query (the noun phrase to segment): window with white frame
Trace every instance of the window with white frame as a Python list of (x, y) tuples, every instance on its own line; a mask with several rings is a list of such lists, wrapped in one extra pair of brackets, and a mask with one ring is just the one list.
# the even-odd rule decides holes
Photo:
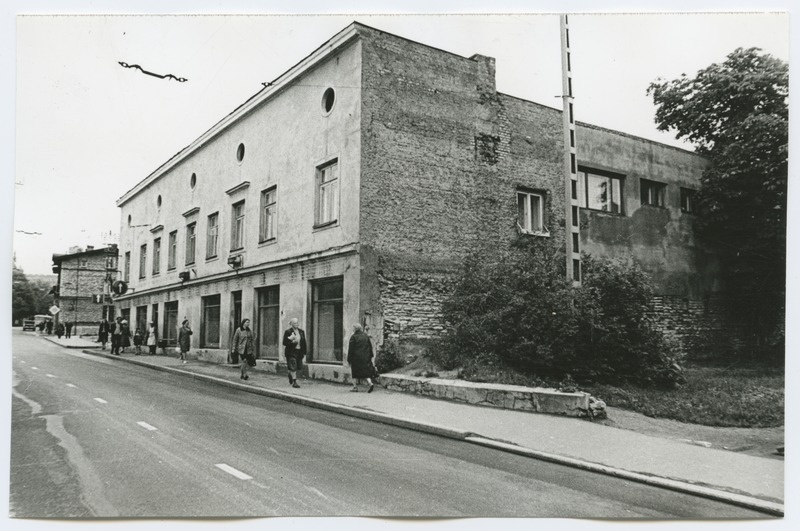
[(316, 193), (315, 226), (321, 226), (335, 223), (338, 219), (339, 203), (339, 180), (338, 161), (334, 161), (318, 168), (316, 174)]
[(648, 205), (662, 207), (666, 206), (665, 198), (666, 192), (666, 184), (645, 179), (640, 179), (640, 196), (642, 205)]
[(147, 244), (143, 244), (140, 248), (139, 273), (139, 278), (142, 279), (146, 277), (147, 250)]
[(245, 201), (240, 201), (232, 206), (232, 220), (231, 243), (231, 250), (238, 250), (243, 248), (245, 224)]
[(543, 234), (547, 232), (544, 222), (544, 210), (545, 196), (543, 192), (523, 191), (517, 190), (517, 210), (518, 214), (517, 221), (520, 232), (530, 234)]
[(261, 212), (259, 238), (260, 242), (268, 241), (276, 238), (277, 204), (277, 198), (276, 187), (272, 187), (261, 192)]
[(196, 222), (193, 222), (186, 225), (186, 256), (185, 261), (186, 265), (190, 265), (195, 263), (195, 252), (196, 226)]
[(218, 213), (214, 213), (208, 216), (206, 247), (206, 259), (217, 257), (219, 226), (219, 217)]
[(152, 274), (157, 276), (160, 272), (160, 262), (161, 242), (161, 238), (159, 237), (154, 239), (153, 243)]
[(168, 270), (174, 269), (176, 266), (177, 244), (177, 231), (174, 231), (169, 234), (168, 247)]
[(623, 194), (624, 177), (620, 175), (590, 169), (580, 168), (578, 172), (578, 180), (577, 193), (580, 207), (617, 214), (624, 214)]

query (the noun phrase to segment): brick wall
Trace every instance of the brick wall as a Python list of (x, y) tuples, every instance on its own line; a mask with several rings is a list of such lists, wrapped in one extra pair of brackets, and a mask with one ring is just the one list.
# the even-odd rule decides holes
[(93, 332), (103, 315), (103, 304), (94, 302), (93, 295), (98, 294), (109, 293), (109, 278), (113, 281), (116, 277), (116, 271), (107, 269), (106, 259), (110, 257), (116, 259), (116, 250), (107, 252), (100, 250), (95, 252), (79, 253), (72, 257), (63, 257), (59, 261), (61, 267), (59, 277), (59, 296), (57, 300), (57, 304), (61, 310), (56, 317), (55, 321), (64, 323), (69, 322), (77, 323), (79, 333), (88, 333)]

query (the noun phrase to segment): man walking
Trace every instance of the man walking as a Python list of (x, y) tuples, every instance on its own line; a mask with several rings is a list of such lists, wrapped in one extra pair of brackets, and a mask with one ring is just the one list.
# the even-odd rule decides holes
[(307, 348), (305, 332), (298, 327), (298, 319), (293, 317), (290, 321), (290, 328), (286, 330), (283, 336), (283, 344), (285, 348), (285, 354), (289, 376), (289, 382), (295, 389), (300, 387), (297, 381), (297, 371), (302, 370), (302, 360), (306, 353)]
[(73, 326), (73, 323), (71, 322), (67, 322), (66, 325), (66, 333), (65, 337), (68, 339), (71, 338), (71, 334)]
[(120, 348), (122, 344), (122, 336), (123, 332), (122, 321), (122, 317), (118, 316), (115, 321), (115, 322), (110, 325), (109, 329), (111, 333), (111, 353), (113, 354), (120, 355)]

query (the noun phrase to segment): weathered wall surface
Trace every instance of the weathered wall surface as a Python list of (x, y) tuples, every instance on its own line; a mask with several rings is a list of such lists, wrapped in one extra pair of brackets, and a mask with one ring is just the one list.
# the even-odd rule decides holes
[[(78, 329), (73, 333), (93, 333), (96, 329), (99, 322), (103, 316), (103, 304), (94, 302), (93, 295), (109, 293), (109, 286), (116, 278), (116, 249), (112, 247), (113, 251), (98, 250), (93, 252), (79, 253), (60, 260), (60, 273), (58, 278), (59, 296), (56, 300), (60, 310), (55, 319), (55, 323), (77, 323)], [(112, 262), (108, 263), (109, 258)]]

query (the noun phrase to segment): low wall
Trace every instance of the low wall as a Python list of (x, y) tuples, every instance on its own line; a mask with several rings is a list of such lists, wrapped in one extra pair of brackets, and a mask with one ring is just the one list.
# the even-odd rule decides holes
[(392, 374), (383, 374), (380, 382), (388, 389), (419, 394), (431, 397), (463, 402), (471, 404), (517, 410), (580, 417), (603, 418), (605, 414), (605, 403), (596, 400), (585, 392), (565, 393), (549, 389), (441, 379)]

